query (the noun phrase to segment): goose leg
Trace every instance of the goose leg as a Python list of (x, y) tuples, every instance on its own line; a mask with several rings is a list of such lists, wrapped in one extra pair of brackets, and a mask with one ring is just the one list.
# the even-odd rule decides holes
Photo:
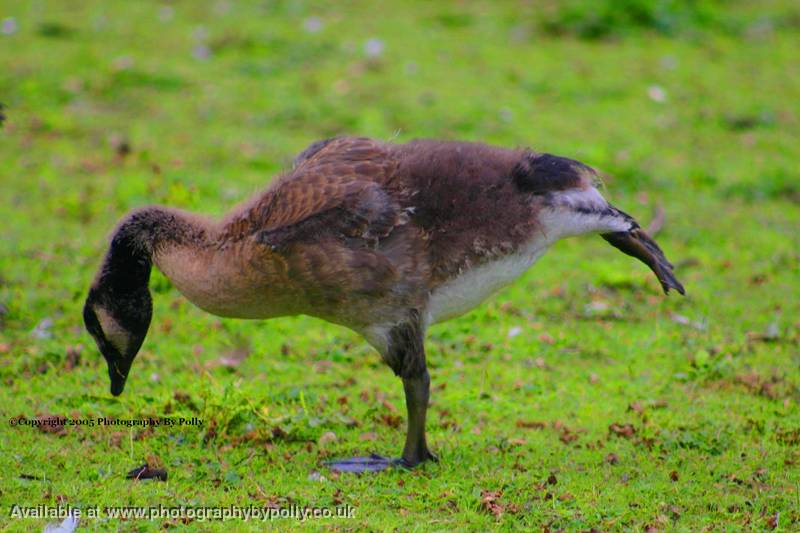
[(426, 415), (429, 401), (430, 379), (427, 367), (423, 374), (417, 378), (403, 379), (408, 418), (406, 441), (401, 460), (403, 466), (412, 468), (425, 461), (430, 460), (438, 463), (438, 458), (427, 447), (425, 432)]
[(416, 322), (400, 325), (393, 329), (389, 336), (389, 348), (384, 356), (388, 364), (403, 380), (408, 419), (406, 440), (401, 458), (388, 458), (373, 454), (368, 457), (358, 457), (334, 461), (327, 463), (331, 469), (344, 472), (380, 471), (392, 467), (412, 468), (428, 460), (438, 462), (438, 458), (428, 450), (425, 435), (425, 426), (430, 390), (430, 379), (426, 364), (421, 332)]

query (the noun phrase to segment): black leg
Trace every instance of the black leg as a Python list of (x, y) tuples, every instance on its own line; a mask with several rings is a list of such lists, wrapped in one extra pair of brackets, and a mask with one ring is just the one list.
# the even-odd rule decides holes
[(406, 441), (401, 460), (403, 465), (410, 468), (428, 460), (438, 461), (437, 457), (429, 451), (426, 441), (425, 432), (426, 416), (429, 398), (430, 379), (427, 367), (422, 375), (414, 378), (404, 378), (403, 381), (408, 418)]
[(412, 312), (410, 321), (401, 324), (390, 330), (387, 353), (382, 355), (387, 363), (403, 381), (408, 418), (406, 441), (402, 455), (399, 459), (387, 458), (374, 454), (368, 457), (359, 457), (329, 462), (328, 465), (335, 470), (346, 472), (378, 471), (397, 466), (412, 468), (428, 460), (438, 461), (437, 457), (428, 450), (425, 434), (426, 416), (430, 391), (430, 378), (426, 365), (422, 334), (417, 314)]

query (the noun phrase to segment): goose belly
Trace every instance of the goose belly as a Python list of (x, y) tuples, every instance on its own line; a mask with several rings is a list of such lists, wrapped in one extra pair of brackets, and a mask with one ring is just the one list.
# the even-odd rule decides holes
[(504, 287), (512, 282), (526, 271), (546, 252), (552, 242), (543, 236), (529, 242), (514, 253), (493, 260), (474, 267), (447, 281), (431, 293), (426, 312), (427, 324), (440, 322), (464, 314)]

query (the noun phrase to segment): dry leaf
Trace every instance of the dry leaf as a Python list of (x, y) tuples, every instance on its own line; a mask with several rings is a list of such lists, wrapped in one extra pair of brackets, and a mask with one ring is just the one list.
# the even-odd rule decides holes
[(624, 424), (612, 423), (609, 427), (609, 432), (614, 435), (629, 439), (636, 433), (636, 431), (633, 425), (628, 423)]
[(221, 366), (232, 369), (236, 368), (248, 357), (251, 352), (250, 345), (242, 345), (228, 351), (215, 362), (217, 363), (212, 363), (211, 366)]
[(83, 344), (79, 344), (67, 348), (65, 361), (64, 366), (65, 370), (69, 371), (71, 370), (80, 364), (80, 354), (83, 348)]
[(47, 414), (43, 414), (36, 417), (37, 425), (38, 429), (43, 432), (62, 436), (66, 434), (66, 429), (64, 426), (65, 418), (57, 415)]
[(518, 420), (516, 423), (516, 427), (526, 429), (545, 429), (545, 423), (536, 421), (530, 421)]
[(318, 445), (321, 447), (327, 444), (332, 442), (336, 442), (337, 438), (336, 433), (329, 431), (322, 434), (318, 440)]
[(481, 507), (483, 510), (492, 514), (498, 518), (502, 515), (505, 509), (500, 500), (502, 493), (501, 491), (495, 491), (481, 490)]

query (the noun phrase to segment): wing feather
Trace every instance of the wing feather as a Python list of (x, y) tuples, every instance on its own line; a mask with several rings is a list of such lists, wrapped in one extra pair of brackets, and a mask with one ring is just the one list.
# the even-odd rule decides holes
[(267, 243), (277, 240), (283, 242), (306, 237), (315, 238), (321, 233), (338, 234), (349, 237), (378, 238), (388, 235), (392, 227), (404, 220), (402, 208), (385, 187), (397, 169), (398, 163), (382, 143), (366, 138), (345, 138), (331, 139), (314, 143), (297, 157), (295, 169), (280, 178), (263, 194), (235, 211), (234, 215), (224, 223), (224, 237), (229, 239), (256, 234)]

